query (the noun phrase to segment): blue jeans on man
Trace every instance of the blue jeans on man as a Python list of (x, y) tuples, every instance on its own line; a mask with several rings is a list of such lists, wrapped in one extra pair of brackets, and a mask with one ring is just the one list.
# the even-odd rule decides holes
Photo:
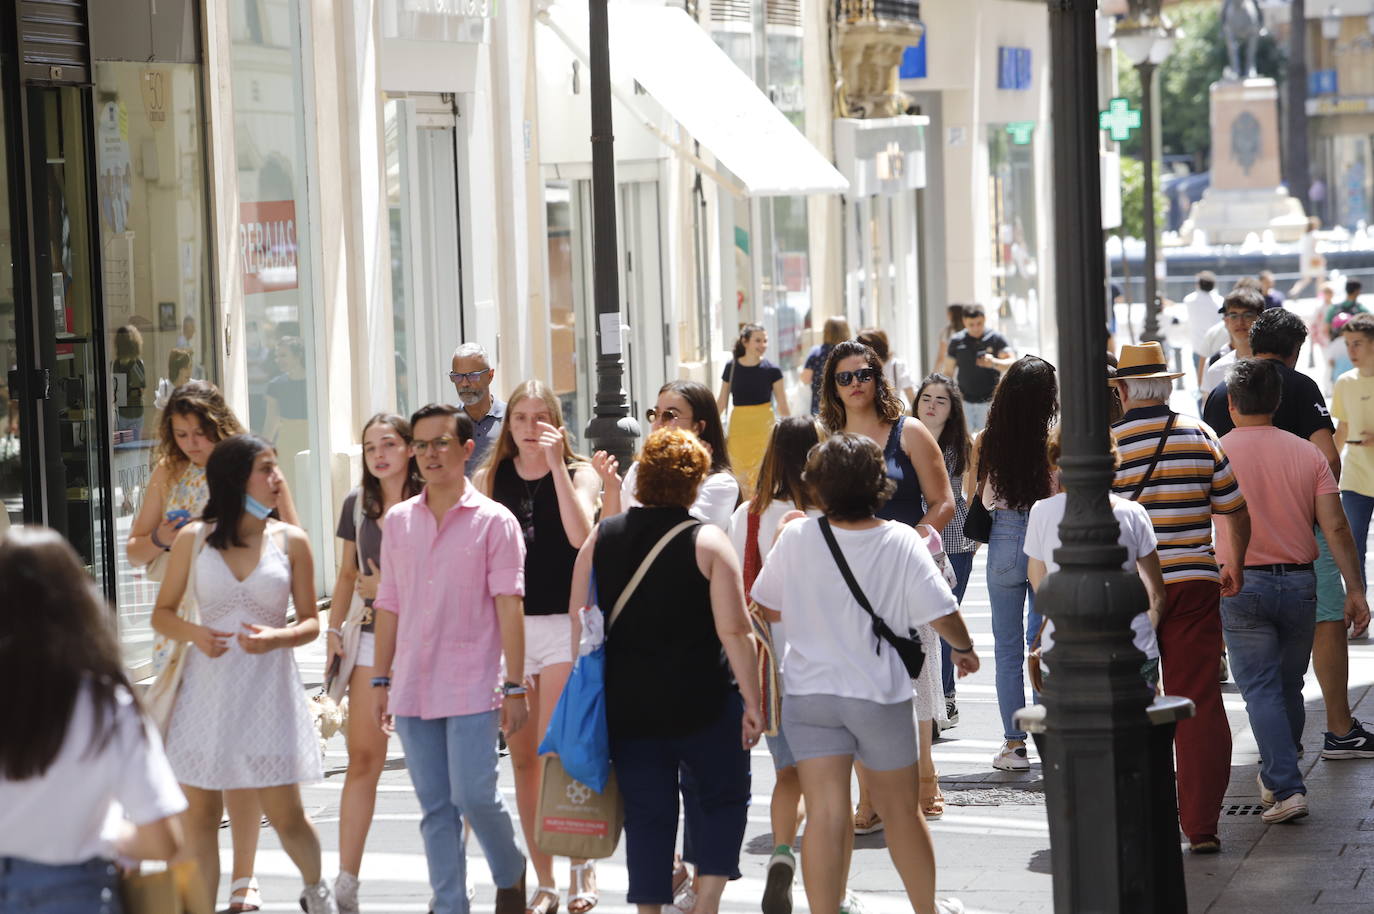
[(991, 404), (991, 400), (983, 401), (965, 401), (963, 405), (967, 429), (971, 435), (982, 431), (986, 426)]
[(511, 815), (499, 789), (497, 745), (500, 712), (494, 711), (436, 719), (398, 716), (394, 719), (407, 758), (407, 765), (422, 811), (421, 830), (434, 897), (433, 914), (468, 914), (464, 819), (470, 824), (485, 853), (496, 885), (503, 889), (517, 885), (525, 873), (526, 860), (517, 842)]
[(1262, 756), (1261, 779), (1279, 801), (1307, 792), (1298, 765), (1297, 753), (1306, 720), (1302, 689), (1311, 654), (1316, 621), (1316, 574), (1312, 571), (1262, 571), (1246, 567), (1242, 593), (1221, 599), (1221, 617), (1232, 675), (1241, 689), (1252, 730)]

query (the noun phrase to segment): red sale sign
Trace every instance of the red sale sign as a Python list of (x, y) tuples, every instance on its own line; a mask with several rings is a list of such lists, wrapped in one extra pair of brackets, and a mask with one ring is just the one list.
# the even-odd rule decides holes
[(240, 210), (239, 243), (244, 294), (251, 294), (294, 289), (298, 287), (295, 205), (294, 200), (251, 203), (241, 203)]

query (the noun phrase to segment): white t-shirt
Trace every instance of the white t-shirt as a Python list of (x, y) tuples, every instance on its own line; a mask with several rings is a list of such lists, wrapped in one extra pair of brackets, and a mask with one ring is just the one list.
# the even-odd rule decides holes
[(1229, 346), (1229, 332), (1226, 327), (1224, 321), (1218, 321), (1206, 331), (1203, 350), (1199, 353), (1205, 359)]
[(898, 357), (891, 357), (885, 366), (885, 372), (889, 382), (900, 397), (905, 398), (905, 392), (908, 387), (915, 389), (916, 385), (904, 360)]
[[(711, 473), (700, 485), (696, 499), (689, 510), (691, 515), (701, 521), (728, 531), (732, 514), (739, 500), (740, 491), (738, 483), (732, 474), (725, 472)], [(634, 494), (637, 477), (638, 460), (628, 470), (622, 482), (621, 494), (623, 507), (626, 511), (631, 507), (642, 506)]]
[(188, 806), (163, 751), (162, 742), (154, 728), (143, 720), (127, 691), (119, 695), (113, 735), (103, 750), (89, 754), (94, 710), (89, 691), (84, 690), (78, 695), (64, 743), (53, 763), (42, 775), (22, 781), (0, 780), (0, 858), (12, 856), (50, 865), (79, 863), (95, 857), (110, 859), (115, 855), (113, 841), (124, 817), (141, 826), (184, 811)]
[(1228, 351), (1207, 367), (1204, 373), (1202, 385), (1202, 392), (1204, 396), (1208, 394), (1224, 381), (1227, 370), (1236, 362), (1237, 358), (1235, 349), (1228, 349)]
[[(879, 648), (870, 618), (854, 598), (829, 551), (817, 519), (789, 523), (780, 534), (753, 588), (753, 598), (761, 605), (780, 612), (789, 633), (783, 663), (784, 695), (824, 694), (891, 704), (911, 699), (913, 685), (895, 650), (884, 641)], [(921, 537), (910, 525), (888, 522), (867, 530), (831, 529), (856, 579), (875, 612), (899, 635), (956, 611), (957, 604)], [(926, 663), (939, 663), (939, 657), (927, 657)]]
[[(776, 540), (779, 524), (785, 515), (798, 509), (789, 501), (775, 498), (759, 517), (759, 545), (762, 558), (766, 560)], [(735, 510), (731, 518), (728, 529), (730, 537), (742, 565), (744, 558), (747, 541), (749, 502), (745, 501)], [(812, 518), (821, 517), (821, 512), (815, 508), (805, 512)]]
[[(1035, 503), (1030, 511), (1023, 551), (1027, 556), (1044, 562), (1048, 573), (1056, 572), (1059, 567), (1053, 558), (1054, 550), (1060, 546), (1059, 526), (1064, 517), (1067, 495), (1061, 493)], [(1119, 544), (1126, 547), (1127, 557), (1122, 566), (1123, 570), (1135, 572), (1137, 559), (1157, 550), (1157, 539), (1149, 514), (1143, 505), (1111, 494), (1110, 499), (1113, 513), (1120, 526)], [(1150, 659), (1158, 659), (1159, 653), (1155, 633), (1146, 613), (1140, 613), (1131, 621), (1135, 646)], [(1041, 640), (1041, 651), (1047, 653), (1052, 645), (1053, 622), (1047, 620)]]
[(1184, 298), (1183, 303), (1187, 308), (1191, 343), (1194, 353), (1207, 358), (1212, 352), (1207, 350), (1207, 336), (1210, 329), (1218, 323), (1217, 317), (1224, 300), (1215, 290), (1205, 292), (1200, 289), (1195, 289)]

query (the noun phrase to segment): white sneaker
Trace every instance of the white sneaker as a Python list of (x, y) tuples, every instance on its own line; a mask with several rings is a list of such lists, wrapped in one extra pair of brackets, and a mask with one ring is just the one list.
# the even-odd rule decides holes
[(1257, 783), (1259, 787), (1261, 804), (1266, 810), (1272, 807), (1277, 803), (1273, 792), (1264, 785), (1261, 774), (1257, 772)]
[(840, 907), (841, 914), (865, 914), (864, 908), (860, 902), (859, 897), (853, 892), (847, 890)]
[(306, 914), (339, 914), (339, 910), (328, 882), (322, 880), (314, 885), (306, 887), (303, 891), (300, 899)]
[(960, 900), (953, 898), (948, 898), (942, 899), (936, 898), (936, 914), (964, 914), (965, 908)]
[(1302, 818), (1308, 815), (1307, 797), (1303, 793), (1296, 793), (1283, 800), (1279, 801), (1272, 807), (1262, 812), (1262, 820), (1268, 824), (1276, 824)]
[(1010, 742), (1006, 742), (994, 758), (992, 765), (996, 769), (1010, 771), (1028, 771), (1030, 767), (1026, 745), (1013, 746)]
[(333, 891), (339, 914), (360, 914), (357, 897), (359, 881), (355, 875), (341, 871), (334, 882)]

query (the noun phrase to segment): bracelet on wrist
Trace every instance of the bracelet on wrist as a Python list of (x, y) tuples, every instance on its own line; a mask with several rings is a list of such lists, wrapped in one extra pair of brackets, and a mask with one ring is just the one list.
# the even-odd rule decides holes
[(170, 551), (172, 547), (168, 544), (164, 544), (158, 537), (156, 528), (154, 528), (150, 535), (150, 539), (153, 544), (164, 551)]
[(503, 698), (508, 698), (518, 696), (523, 696), (527, 694), (527, 691), (524, 686), (508, 690), (503, 690)]
[(371, 678), (371, 683), (372, 687), (385, 687), (389, 688), (391, 685), (391, 677), (387, 676), (379, 676)]
[(330, 627), (325, 630), (327, 635), (331, 634), (342, 638), (342, 633), (340, 629), (334, 627)]
[(973, 653), (975, 645), (971, 642), (968, 648), (958, 648), (951, 645), (951, 650), (957, 653), (964, 654)]

